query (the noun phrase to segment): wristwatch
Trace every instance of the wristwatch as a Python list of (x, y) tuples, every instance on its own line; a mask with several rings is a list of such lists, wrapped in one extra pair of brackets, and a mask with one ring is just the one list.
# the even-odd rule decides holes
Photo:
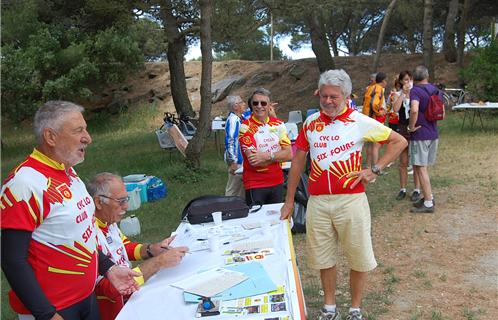
[(270, 160), (273, 161), (275, 160), (275, 154), (272, 150), (270, 153)]
[(155, 256), (152, 253), (151, 248), (151, 244), (148, 244), (146, 248), (146, 252), (149, 258), (153, 258)]
[(373, 165), (371, 168), (372, 173), (376, 174), (378, 177), (381, 173), (381, 169), (376, 165)]

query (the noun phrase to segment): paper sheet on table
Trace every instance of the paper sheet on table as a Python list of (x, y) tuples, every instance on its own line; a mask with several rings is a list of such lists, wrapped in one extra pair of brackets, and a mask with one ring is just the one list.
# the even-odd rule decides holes
[(259, 240), (243, 242), (235, 244), (232, 247), (233, 250), (251, 250), (269, 248), (273, 248), (273, 241), (270, 239), (266, 239), (264, 240)]
[(242, 273), (222, 268), (218, 268), (196, 274), (192, 276), (170, 285), (182, 289), (186, 292), (192, 293), (204, 297), (212, 297), (240, 283), (249, 278)]
[(170, 243), (170, 247), (177, 247), (184, 246), (188, 247), (191, 252), (210, 249), (207, 241), (197, 241), (197, 237), (195, 231), (190, 224), (186, 223), (182, 223), (177, 230), (175, 239)]
[[(273, 282), (260, 262), (249, 262), (238, 265), (230, 266), (226, 266), (223, 268), (233, 271), (240, 272), (250, 278), (225, 291), (212, 298), (216, 300), (230, 300), (266, 293), (277, 289), (277, 286)], [(200, 296), (186, 292), (184, 292), (184, 298), (186, 303), (196, 303), (200, 301)]]

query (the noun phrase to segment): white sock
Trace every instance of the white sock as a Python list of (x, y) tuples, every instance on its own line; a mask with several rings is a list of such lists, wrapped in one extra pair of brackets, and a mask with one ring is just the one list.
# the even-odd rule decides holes
[(433, 207), (433, 202), (432, 200), (426, 201), (424, 199), (424, 206), (427, 207)]
[(336, 307), (335, 303), (334, 305), (329, 305), (325, 304), (324, 307), (324, 309), (328, 312), (330, 312), (335, 313), (336, 311)]
[(350, 307), (349, 309), (349, 313), (354, 312), (352, 311), (356, 311), (360, 312), (360, 308), (356, 308)]
[(400, 191), (406, 192), (406, 188), (401, 188)]
[(413, 192), (416, 193), (414, 192), (420, 193), (420, 189), (414, 189)]

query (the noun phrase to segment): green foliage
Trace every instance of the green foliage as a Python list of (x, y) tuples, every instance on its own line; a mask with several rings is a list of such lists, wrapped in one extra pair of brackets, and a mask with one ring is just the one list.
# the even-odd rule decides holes
[(140, 49), (143, 53), (146, 60), (151, 61), (162, 58), (164, 58), (167, 48), (166, 35), (157, 22), (146, 19), (139, 19), (130, 27), (130, 33), (137, 43)]
[(123, 80), (127, 73), (131, 70), (135, 70), (143, 64), (143, 57), (137, 43), (129, 35), (121, 33), (113, 28), (110, 28), (100, 32), (95, 36), (94, 41), (89, 44), (88, 55), (99, 71), (100, 79), (106, 83), (110, 83)]
[[(93, 88), (106, 84), (122, 81), (128, 73), (138, 69), (142, 66), (144, 59), (142, 51), (136, 39), (140, 37), (145, 43), (149, 40), (144, 32), (128, 32), (126, 23), (133, 23), (131, 10), (119, 1), (110, 1), (88, 8), (89, 3), (66, 3), (58, 5), (53, 1), (37, 2), (31, 0), (2, 7), (2, 57), (1, 84), (3, 105), (2, 114), (16, 121), (21, 121), (32, 116), (38, 104), (50, 99), (60, 99), (77, 100), (91, 96)], [(111, 27), (105, 17), (112, 22)]]
[(476, 54), (472, 59), (472, 61), (469, 66), (462, 71), (463, 76), (467, 84), (467, 90), (473, 95), (484, 101), (498, 101), (498, 40), (494, 40), (488, 47), (476, 50)]

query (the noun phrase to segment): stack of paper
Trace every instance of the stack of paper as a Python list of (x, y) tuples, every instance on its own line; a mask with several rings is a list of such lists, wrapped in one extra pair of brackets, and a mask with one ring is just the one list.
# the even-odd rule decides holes
[[(258, 262), (249, 262), (243, 264), (223, 267), (224, 269), (235, 272), (244, 274), (248, 279), (222, 292), (218, 295), (208, 296), (213, 298), (213, 300), (231, 300), (265, 293), (276, 290), (277, 286), (273, 282), (262, 265)], [(199, 302), (202, 295), (198, 294), (191, 294), (185, 289), (184, 296), (185, 301), (190, 303)]]
[(182, 289), (186, 292), (194, 294), (203, 297), (213, 297), (218, 294), (223, 292), (232, 287), (248, 279), (248, 277), (242, 273), (222, 268), (218, 268), (196, 274), (171, 285), (173, 286)]

